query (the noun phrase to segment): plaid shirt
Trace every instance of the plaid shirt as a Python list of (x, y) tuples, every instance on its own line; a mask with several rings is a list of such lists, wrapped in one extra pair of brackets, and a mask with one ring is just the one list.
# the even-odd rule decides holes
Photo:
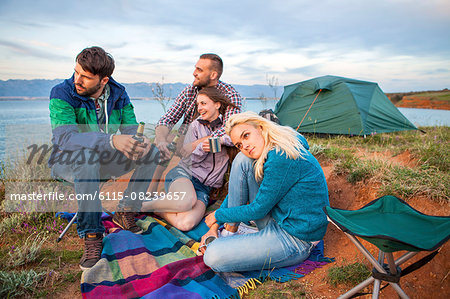
[[(157, 126), (166, 126), (171, 130), (176, 123), (184, 116), (184, 118), (179, 130), (179, 134), (185, 134), (190, 123), (194, 120), (196, 111), (196, 99), (198, 92), (198, 88), (192, 85), (188, 85), (177, 97), (174, 103), (162, 117), (157, 124)], [(230, 107), (227, 108), (224, 117), (224, 124), (232, 114), (236, 114), (241, 112), (242, 103), (242, 99), (238, 92), (230, 85), (221, 81), (219, 81), (216, 87), (219, 90), (224, 93), (229, 100), (238, 107), (238, 109)], [(212, 136), (219, 137), (225, 135), (224, 125), (214, 132)]]

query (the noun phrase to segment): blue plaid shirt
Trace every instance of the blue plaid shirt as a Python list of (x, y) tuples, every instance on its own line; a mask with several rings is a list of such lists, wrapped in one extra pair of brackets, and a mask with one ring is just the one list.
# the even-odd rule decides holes
[[(185, 134), (190, 123), (195, 119), (196, 107), (196, 99), (198, 92), (198, 88), (192, 85), (188, 85), (177, 97), (174, 103), (160, 119), (156, 126), (167, 126), (171, 130), (176, 123), (184, 116), (182, 124), (179, 130), (179, 134)], [(242, 103), (242, 99), (238, 92), (229, 84), (219, 81), (216, 87), (219, 90), (234, 104), (239, 108), (228, 107), (224, 116), (224, 125), (232, 114), (236, 114), (241, 112)], [(224, 126), (223, 124), (219, 129), (214, 132), (212, 136), (219, 137), (225, 135)]]

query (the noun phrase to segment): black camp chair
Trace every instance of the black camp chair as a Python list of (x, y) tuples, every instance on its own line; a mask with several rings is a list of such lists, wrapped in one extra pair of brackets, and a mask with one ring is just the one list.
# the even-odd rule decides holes
[[(338, 298), (350, 298), (362, 295), (359, 291), (374, 282), (372, 298), (378, 298), (380, 290), (381, 281), (385, 281), (394, 288), (401, 298), (409, 298), (399, 285), (401, 277), (419, 268), (428, 262), (438, 253), (439, 249), (450, 237), (450, 216), (431, 216), (423, 214), (414, 209), (405, 202), (397, 197), (388, 195), (375, 200), (358, 210), (351, 211), (325, 207), (324, 210), (329, 220), (344, 232), (347, 236), (373, 265), (372, 276)], [(399, 266), (421, 251), (435, 251), (402, 270)], [(364, 239), (379, 248), (378, 260), (374, 258), (356, 237)], [(407, 252), (395, 261), (392, 252), (407, 250)], [(386, 257), (387, 264), (384, 263)]]

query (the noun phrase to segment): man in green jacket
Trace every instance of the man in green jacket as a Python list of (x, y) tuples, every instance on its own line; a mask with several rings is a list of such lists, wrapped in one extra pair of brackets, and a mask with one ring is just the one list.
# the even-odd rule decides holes
[(124, 88), (111, 77), (114, 69), (113, 57), (98, 46), (85, 49), (77, 55), (74, 75), (54, 87), (51, 92), (49, 106), (53, 137), (53, 151), (49, 161), (53, 177), (73, 182), (78, 201), (77, 230), (80, 237), (84, 239), (84, 253), (79, 266), (84, 270), (90, 268), (100, 259), (104, 229), (101, 220), (101, 201), (105, 197), (99, 190), (100, 181), (115, 176), (120, 176), (134, 169), (134, 171), (127, 188), (124, 192), (111, 192), (113, 199), (120, 201), (112, 221), (122, 228), (138, 234), (143, 232), (135, 223), (134, 213), (139, 211), (157, 164), (159, 153), (146, 137), (142, 143), (133, 138), (137, 130), (137, 124), (133, 106)]

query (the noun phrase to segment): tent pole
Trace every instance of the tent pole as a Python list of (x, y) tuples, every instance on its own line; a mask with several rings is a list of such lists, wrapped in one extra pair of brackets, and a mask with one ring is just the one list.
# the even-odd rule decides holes
[(310, 106), (305, 114), (303, 118), (296, 129), (297, 132), (299, 128), (304, 120), (306, 116), (310, 110), (312, 106), (318, 97), (320, 93), (322, 90), (321, 88), (318, 93)]

